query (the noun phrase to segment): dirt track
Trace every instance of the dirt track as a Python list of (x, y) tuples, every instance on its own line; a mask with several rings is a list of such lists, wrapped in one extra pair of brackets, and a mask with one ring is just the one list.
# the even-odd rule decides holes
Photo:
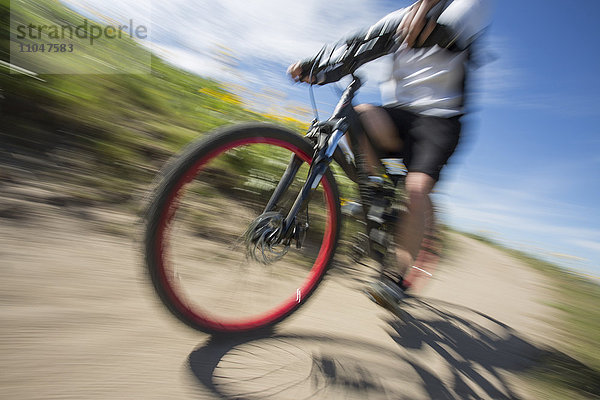
[(134, 219), (99, 211), (52, 205), (40, 200), (49, 193), (17, 186), (6, 189), (0, 203), (0, 259), (2, 263), (0, 326), (0, 358), (3, 370), (0, 379), (3, 399), (138, 399), (192, 398), (279, 399), (323, 398), (392, 399), (536, 398), (520, 378), (522, 370), (531, 365), (551, 336), (550, 310), (541, 304), (551, 293), (542, 277), (501, 253), (478, 242), (458, 236), (444, 266), (419, 299), (409, 303), (401, 320), (374, 305), (359, 291), (364, 272), (347, 266), (329, 277), (309, 304), (270, 335), (234, 341), (218, 341), (188, 328), (169, 315), (157, 301), (143, 273), (139, 251), (132, 240)]

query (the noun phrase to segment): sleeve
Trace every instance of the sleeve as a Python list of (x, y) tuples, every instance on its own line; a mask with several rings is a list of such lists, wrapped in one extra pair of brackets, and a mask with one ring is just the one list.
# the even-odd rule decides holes
[(440, 27), (440, 31), (445, 31), (444, 47), (456, 46), (459, 50), (463, 50), (469, 47), (485, 29), (489, 25), (491, 14), (491, 0), (453, 0), (441, 14), (437, 20), (438, 27)]
[(360, 31), (335, 44), (327, 46), (315, 57), (301, 61), (302, 77), (308, 77), (312, 71), (317, 83), (321, 85), (337, 81), (344, 76), (352, 73), (362, 65), (394, 51), (396, 47), (396, 32), (406, 10), (402, 9), (388, 15), (368, 29)]

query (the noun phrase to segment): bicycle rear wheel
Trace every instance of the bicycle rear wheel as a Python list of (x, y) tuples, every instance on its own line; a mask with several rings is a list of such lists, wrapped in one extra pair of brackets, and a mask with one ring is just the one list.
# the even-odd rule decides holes
[[(286, 215), (307, 176), (313, 150), (309, 141), (287, 130), (264, 124), (255, 124), (227, 128), (193, 144), (171, 163), (152, 198), (148, 213), (145, 242), (146, 263), (155, 289), (162, 301), (177, 318), (196, 329), (210, 333), (236, 333), (262, 329), (280, 322), (304, 304), (322, 279), (333, 257), (338, 238), (340, 219), (339, 193), (331, 171), (326, 173), (307, 206), (296, 218), (299, 225), (309, 224), (308, 230), (298, 250), (295, 245), (254, 248), (244, 240), (244, 235), (250, 226), (263, 212), (292, 155), (299, 157), (303, 162), (292, 183), (269, 214), (279, 220)], [(248, 257), (251, 251), (258, 251), (258, 257)]]

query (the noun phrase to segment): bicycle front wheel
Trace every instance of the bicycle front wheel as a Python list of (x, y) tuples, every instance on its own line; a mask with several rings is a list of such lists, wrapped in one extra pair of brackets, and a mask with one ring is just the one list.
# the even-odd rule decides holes
[(291, 184), (268, 214), (279, 220), (286, 216), (307, 176), (313, 150), (310, 141), (286, 130), (265, 124), (256, 124), (227, 128), (191, 145), (168, 168), (161, 183), (153, 195), (148, 212), (145, 242), (146, 263), (155, 289), (163, 302), (177, 318), (196, 329), (210, 333), (233, 333), (253, 331), (271, 326), (281, 321), (304, 304), (319, 284), (332, 260), (337, 242), (341, 217), (338, 190), (331, 171), (325, 174), (307, 206), (297, 217), (296, 226), (308, 226), (308, 230), (297, 236), (290, 245), (257, 246), (244, 236), (263, 211), (293, 155), (301, 160), (302, 164)]

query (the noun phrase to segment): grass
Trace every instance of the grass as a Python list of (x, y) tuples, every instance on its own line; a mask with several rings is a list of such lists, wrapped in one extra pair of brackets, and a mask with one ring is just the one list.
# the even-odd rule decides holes
[[(246, 121), (272, 121), (298, 130), (302, 124), (297, 121), (259, 114), (246, 109), (242, 101), (216, 81), (200, 77), (177, 68), (161, 60), (130, 39), (114, 41), (100, 39), (94, 46), (79, 46), (78, 51), (83, 53), (85, 60), (100, 60), (119, 69), (133, 63), (149, 62), (150, 72), (143, 74), (62, 74), (32, 76), (9, 73), (8, 67), (0, 66), (0, 97), (3, 103), (3, 122), (0, 127), (3, 146), (10, 154), (23, 153), (48, 163), (39, 172), (49, 179), (65, 180), (69, 183), (85, 186), (87, 176), (93, 176), (104, 182), (103, 201), (117, 204), (134, 199), (134, 193), (148, 186), (157, 171), (171, 155), (192, 141), (219, 126)], [(10, 16), (24, 24), (81, 26), (84, 17), (65, 7), (59, 2), (49, 0), (31, 1), (13, 1), (1, 0), (0, 59), (10, 63)], [(63, 63), (65, 68), (77, 62), (66, 56), (52, 58), (52, 63)], [(20, 65), (35, 72), (37, 65)], [(85, 64), (88, 71), (94, 71), (94, 66)], [(129, 194), (113, 196), (114, 191)]]
[(543, 394), (546, 398), (600, 398), (600, 285), (588, 279), (517, 250), (507, 248), (483, 236), (467, 233), (461, 234), (497, 248), (505, 252), (551, 279), (556, 297), (550, 305), (556, 309), (561, 320), (560, 324), (556, 326), (561, 342), (559, 353), (549, 352), (540, 361), (539, 366), (531, 371), (530, 378), (544, 383)]

